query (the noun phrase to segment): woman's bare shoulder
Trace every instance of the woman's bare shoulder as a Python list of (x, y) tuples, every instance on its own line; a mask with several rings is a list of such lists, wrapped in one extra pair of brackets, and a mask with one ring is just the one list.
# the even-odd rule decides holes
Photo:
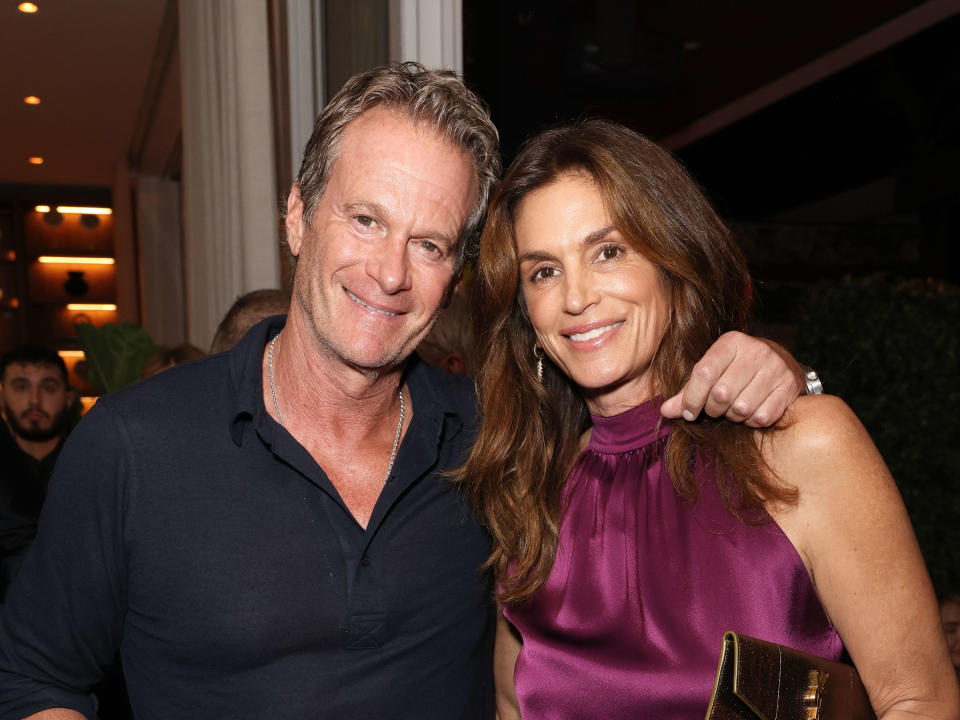
[[(814, 485), (822, 490), (828, 489), (823, 486), (842, 477), (846, 483), (850, 476), (842, 470), (868, 466), (879, 471), (883, 463), (865, 428), (850, 407), (839, 397), (827, 395), (799, 397), (780, 422), (778, 429), (762, 434), (761, 446), (765, 459), (777, 476), (803, 493)], [(885, 482), (887, 475), (885, 468), (877, 474), (868, 474)]]
[(841, 398), (831, 395), (800, 396), (788, 409), (779, 423), (779, 428), (769, 435), (786, 448), (795, 449), (821, 447), (826, 450), (847, 438), (849, 433), (856, 435), (865, 434), (865, 430), (853, 411)]

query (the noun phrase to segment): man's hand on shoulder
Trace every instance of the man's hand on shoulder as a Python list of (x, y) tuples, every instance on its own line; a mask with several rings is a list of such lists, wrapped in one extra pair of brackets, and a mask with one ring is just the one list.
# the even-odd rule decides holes
[(737, 332), (728, 332), (721, 336), (694, 367), (689, 380), (680, 392), (665, 401), (661, 408), (661, 414), (668, 418), (682, 418), (692, 422), (702, 411), (713, 417), (725, 417), (734, 422), (742, 422), (752, 427), (766, 427), (778, 421), (804, 388), (801, 367), (788, 351), (776, 343)]

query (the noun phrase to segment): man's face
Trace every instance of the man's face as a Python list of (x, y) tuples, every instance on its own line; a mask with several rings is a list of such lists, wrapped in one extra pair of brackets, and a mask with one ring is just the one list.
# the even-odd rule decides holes
[(458, 235), (477, 198), (477, 182), (472, 159), (428, 126), (416, 127), (406, 116), (379, 107), (367, 112), (348, 126), (342, 136), (337, 160), (308, 227), (303, 220), (303, 206), (297, 189), (291, 192), (286, 223), (291, 250), (298, 258), (291, 312), (302, 313), (324, 352), (358, 369), (379, 369), (401, 363), (430, 330), (454, 279)]
[(72, 396), (64, 382), (60, 369), (55, 366), (34, 364), (12, 363), (6, 368), (2, 381), (2, 398), (8, 423), (15, 434), (26, 440), (39, 442), (57, 437), (64, 429)]

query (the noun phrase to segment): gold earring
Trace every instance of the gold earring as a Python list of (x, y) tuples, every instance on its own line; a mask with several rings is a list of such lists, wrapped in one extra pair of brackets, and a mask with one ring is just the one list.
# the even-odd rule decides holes
[(542, 351), (536, 343), (535, 343), (533, 347), (533, 351), (534, 355), (537, 359), (536, 372), (537, 370), (537, 379), (542, 385), (543, 371), (543, 355)]

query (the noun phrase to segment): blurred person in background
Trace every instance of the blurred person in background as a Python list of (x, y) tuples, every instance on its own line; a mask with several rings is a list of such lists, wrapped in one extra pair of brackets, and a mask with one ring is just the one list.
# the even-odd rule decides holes
[(291, 294), (287, 289), (261, 289), (255, 290), (238, 297), (219, 324), (209, 350), (210, 355), (229, 350), (245, 335), (247, 331), (263, 319), (275, 315), (286, 314), (290, 306)]
[(0, 360), (0, 401), (5, 421), (0, 428), (0, 547), (2, 570), (0, 577), (0, 600), (3, 596), (36, 532), (37, 520), (47, 492), (48, 483), (58, 456), (73, 419), (71, 408), (76, 394), (69, 386), (67, 369), (62, 358), (52, 349), (37, 345), (25, 345), (9, 350)]
[(452, 295), (449, 304), (439, 316), (430, 333), (417, 347), (417, 354), (430, 365), (442, 367), (447, 373), (469, 375), (472, 368), (472, 351), (473, 339), (470, 318), (469, 302), (464, 292), (459, 287)]
[(959, 682), (960, 680), (960, 595), (954, 594), (939, 595), (939, 606), (942, 625), (951, 659)]

